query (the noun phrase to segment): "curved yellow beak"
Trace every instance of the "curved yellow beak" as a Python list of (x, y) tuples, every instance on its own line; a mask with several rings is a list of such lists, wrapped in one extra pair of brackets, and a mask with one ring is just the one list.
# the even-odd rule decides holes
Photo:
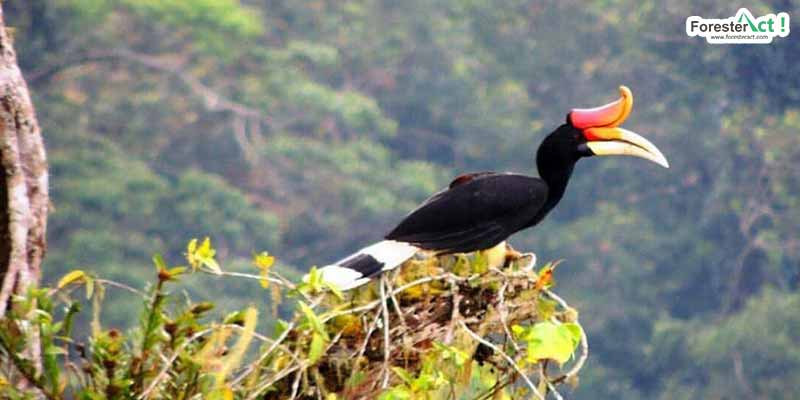
[(587, 141), (587, 145), (594, 155), (602, 156), (609, 155), (623, 155), (639, 157), (651, 161), (668, 169), (670, 164), (658, 148), (648, 140), (636, 133), (619, 127), (631, 113), (633, 106), (633, 94), (626, 86), (620, 86), (620, 99), (616, 101), (600, 107), (589, 109), (575, 109), (570, 112), (569, 119), (573, 126), (581, 130)]
[(669, 164), (667, 160), (658, 148), (648, 140), (634, 132), (621, 128), (590, 128), (594, 137), (602, 138), (602, 140), (590, 141), (586, 143), (593, 153), (598, 156), (613, 155), (622, 155), (639, 157), (653, 162), (665, 168), (669, 168)]

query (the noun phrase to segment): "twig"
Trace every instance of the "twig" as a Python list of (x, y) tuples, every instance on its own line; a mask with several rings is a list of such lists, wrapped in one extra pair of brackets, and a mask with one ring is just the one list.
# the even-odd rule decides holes
[(288, 287), (295, 288), (296, 286), (294, 283), (289, 280), (273, 269), (269, 273), (274, 276), (278, 279), (284, 282), (284, 284)]
[(303, 367), (303, 364), (294, 364), (286, 367), (278, 373), (271, 379), (267, 381), (262, 384), (247, 397), (246, 400), (250, 400), (254, 399), (259, 396), (262, 392), (274, 384), (301, 367)]
[(516, 352), (520, 352), (520, 346), (515, 340), (508, 327), (507, 319), (508, 313), (508, 307), (505, 302), (505, 292), (508, 286), (508, 282), (504, 282), (504, 283), (499, 291), (498, 298), (498, 302), (499, 306), (498, 308), (501, 324), (503, 328), (506, 335), (509, 339)]
[[(99, 278), (93, 278), (95, 282), (100, 284), (122, 289), (142, 297), (148, 300), (149, 296), (146, 293), (142, 291), (125, 284), (110, 280)], [(62, 293), (65, 289), (69, 289), (66, 293), (68, 294), (72, 292), (72, 285), (65, 285), (67, 286), (51, 288), (48, 292), (48, 296), (53, 296), (57, 294)]]
[(237, 277), (261, 281), (266, 280), (270, 282), (278, 285), (283, 286), (289, 289), (295, 289), (296, 286), (286, 281), (279, 279), (267, 276), (267, 277), (252, 274), (236, 272), (228, 271), (222, 271), (220, 272), (203, 269), (200, 270), (207, 272), (213, 275), (222, 276)]
[(452, 302), (452, 307), (451, 316), (447, 332), (444, 339), (444, 343), (448, 345), (452, 343), (455, 326), (456, 321), (459, 320), (459, 311), (460, 303), (462, 296), (459, 291), (458, 285), (452, 280), (448, 280), (450, 285)]
[(364, 340), (357, 354), (357, 357), (361, 357), (365, 353), (369, 340), (377, 325), (378, 321), (380, 317), (380, 314), (376, 313), (375, 317), (370, 324)]
[(382, 314), (384, 334), (384, 350), (383, 373), (383, 379), (381, 387), (384, 389), (388, 387), (389, 381), (389, 369), (390, 349), (390, 345), (389, 341), (390, 337), (389, 332), (389, 317), (388, 308), (386, 304), (386, 275), (382, 274), (380, 282), (380, 293), (382, 309)]
[(492, 387), (479, 395), (473, 400), (488, 400), (496, 395), (495, 394), (499, 392), (498, 391), (502, 390), (512, 382), (509, 379), (502, 383), (499, 379)]
[(515, 361), (505, 352), (492, 343), (482, 338), (468, 327), (463, 321), (459, 321), (459, 323), (464, 330), (474, 339), (490, 348), (495, 352), (501, 355), (514, 369), (523, 379), (537, 398), (540, 400), (546, 400), (537, 388), (524, 372), (520, 369)]
[(292, 385), (292, 390), (290, 398), (290, 400), (292, 400), (296, 398), (299, 387), (299, 384), (301, 379), (305, 372), (306, 368), (302, 368), (298, 370)]
[(144, 298), (148, 298), (147, 294), (142, 291), (125, 284), (110, 280), (95, 278), (95, 282), (125, 290), (138, 295)]
[(564, 400), (560, 393), (557, 390), (554, 384), (549, 381), (547, 381), (547, 386), (550, 391), (554, 396), (557, 400)]
[(568, 305), (568, 303), (549, 289), (543, 289), (544, 293), (560, 304), (563, 308), (568, 309), (573, 308)]
[[(290, 290), (296, 289), (296, 285), (282, 277), (271, 272), (269, 273), (279, 277), (276, 278), (268, 276), (266, 277), (252, 274), (227, 271), (216, 271), (202, 267), (199, 269), (206, 273), (217, 276), (222, 276), (243, 278), (261, 281), (265, 279), (271, 283), (284, 287)], [(314, 300), (305, 293), (301, 291), (297, 291), (307, 302), (311, 303)]]
[[(400, 307), (400, 304), (391, 285), (387, 280), (387, 288), (389, 291), (390, 296), (392, 300), (393, 307), (398, 316), (402, 326), (406, 330), (408, 330), (408, 326), (405, 320), (405, 316)], [(393, 280), (399, 275), (400, 269), (398, 269), (394, 275)]]

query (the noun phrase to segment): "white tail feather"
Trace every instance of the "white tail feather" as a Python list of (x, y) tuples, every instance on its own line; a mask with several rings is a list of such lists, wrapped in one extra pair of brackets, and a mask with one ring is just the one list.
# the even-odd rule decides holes
[[(322, 267), (319, 271), (322, 275), (323, 280), (332, 283), (342, 290), (349, 290), (362, 285), (370, 281), (372, 276), (376, 276), (383, 272), (395, 269), (416, 254), (420, 249), (408, 243), (386, 240), (368, 246), (333, 264)], [(364, 261), (356, 266), (364, 269), (360, 270), (348, 267), (349, 264), (353, 264), (361, 255)], [(368, 255), (370, 258), (363, 258)]]

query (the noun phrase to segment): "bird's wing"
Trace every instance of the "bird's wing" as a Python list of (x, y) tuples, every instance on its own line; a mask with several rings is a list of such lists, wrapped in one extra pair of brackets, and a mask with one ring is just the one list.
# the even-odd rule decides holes
[(457, 186), (466, 183), (480, 177), (491, 175), (497, 175), (497, 173), (492, 171), (485, 171), (483, 172), (467, 173), (458, 176), (452, 180), (447, 189), (451, 189)]
[(456, 178), (447, 189), (438, 192), (404, 218), (396, 228), (386, 236), (387, 239), (411, 243), (425, 249), (450, 252), (467, 252), (491, 247), (504, 240), (530, 220), (543, 205), (547, 197), (547, 185), (540, 179), (517, 174), (480, 172), (482, 173), (462, 175)]

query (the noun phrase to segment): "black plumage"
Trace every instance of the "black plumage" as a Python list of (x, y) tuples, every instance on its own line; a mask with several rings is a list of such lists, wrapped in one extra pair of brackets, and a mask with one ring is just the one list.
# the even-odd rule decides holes
[(579, 149), (581, 141), (586, 141), (577, 129), (565, 124), (558, 128), (544, 140), (537, 153), (537, 164), (541, 178), (512, 173), (481, 172), (462, 175), (454, 179), (447, 188), (433, 195), (405, 217), (385, 238), (391, 240), (410, 243), (423, 249), (447, 253), (468, 252), (490, 248), (500, 243), (514, 233), (537, 224), (555, 205), (561, 198), (575, 163), (581, 156)]
[(493, 247), (534, 219), (547, 198), (548, 189), (546, 183), (540, 179), (518, 174), (506, 173), (479, 173), (468, 179), (460, 177), (448, 188), (434, 195), (413, 211), (395, 228), (387, 235), (386, 239), (411, 243), (424, 249), (446, 252), (466, 252)]
[(350, 269), (358, 272), (365, 276), (371, 276), (381, 271), (384, 264), (369, 254), (358, 254), (340, 263), (341, 267)]

